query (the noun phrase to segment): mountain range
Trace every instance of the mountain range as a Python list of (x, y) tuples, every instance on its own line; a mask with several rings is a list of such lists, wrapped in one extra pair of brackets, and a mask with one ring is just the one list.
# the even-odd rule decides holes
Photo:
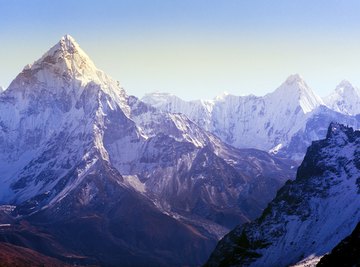
[(295, 162), (254, 149), (237, 149), (227, 144), (183, 115), (164, 112), (126, 93), (119, 83), (95, 67), (92, 61), (71, 36), (66, 35), (37, 61), (25, 67), (0, 96), (0, 178), (2, 185), (0, 192), (0, 200), (3, 205), (3, 225), (0, 240), (31, 249), (71, 264), (97, 264), (109, 266), (131, 266), (138, 265), (165, 266), (199, 265), (205, 262), (219, 238), (240, 223), (248, 222), (258, 216), (284, 183), (295, 176)]
[(211, 100), (184, 101), (174, 95), (159, 93), (148, 94), (141, 99), (127, 94), (120, 84), (98, 68), (72, 37), (66, 35), (37, 61), (26, 66), (0, 95), (0, 262), (22, 266), (41, 264), (53, 266), (79, 265), (122, 266), (220, 266), (315, 266), (327, 266), (336, 260), (345, 264), (344, 257), (349, 256), (355, 262), (354, 250), (358, 241), (360, 156), (360, 132), (352, 129), (358, 129), (360, 124), (360, 90), (343, 80), (328, 97), (320, 98), (299, 75), (292, 75), (273, 92), (263, 96), (236, 96), (224, 94)]
[(264, 96), (237, 96), (226, 94), (221, 95), (211, 100), (185, 101), (173, 95), (165, 93), (154, 93), (145, 95), (141, 100), (164, 111), (184, 114), (203, 128), (218, 136), (222, 141), (238, 148), (256, 148), (296, 160), (300, 163), (303, 158), (307, 148), (313, 140), (325, 138), (328, 125), (333, 121), (341, 122), (357, 129), (360, 125), (358, 116), (356, 116), (360, 111), (360, 95), (359, 90), (347, 81), (342, 81), (328, 97), (322, 99), (309, 87), (300, 75), (296, 74), (288, 77), (286, 81), (282, 84), (275, 91)]

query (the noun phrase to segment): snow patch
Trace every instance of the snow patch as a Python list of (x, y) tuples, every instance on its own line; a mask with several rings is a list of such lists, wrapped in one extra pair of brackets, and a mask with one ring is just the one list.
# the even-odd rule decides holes
[(282, 144), (279, 144), (277, 145), (271, 149), (269, 151), (270, 154), (277, 154), (279, 151), (283, 146)]
[(309, 256), (303, 260), (295, 264), (296, 265), (292, 265), (289, 267), (315, 267), (319, 261), (320, 261), (323, 256), (309, 255), (311, 256)]
[(145, 193), (146, 191), (146, 185), (140, 181), (137, 175), (123, 175), (125, 185), (132, 188), (141, 193)]

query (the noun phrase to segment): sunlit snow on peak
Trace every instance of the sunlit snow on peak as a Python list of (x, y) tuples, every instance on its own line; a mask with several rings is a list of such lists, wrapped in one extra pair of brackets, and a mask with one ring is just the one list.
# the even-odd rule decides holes
[(355, 115), (360, 113), (360, 93), (359, 89), (355, 87), (347, 80), (342, 80), (339, 84), (331, 94), (324, 98), (325, 104), (330, 108), (338, 112), (351, 115)]

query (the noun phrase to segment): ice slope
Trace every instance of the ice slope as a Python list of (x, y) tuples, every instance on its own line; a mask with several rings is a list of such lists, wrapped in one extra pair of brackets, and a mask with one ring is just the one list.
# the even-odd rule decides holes
[(207, 266), (219, 266), (224, 264), (238, 266), (289, 266), (309, 257), (320, 256), (326, 254), (354, 229), (360, 218), (359, 176), (360, 172), (360, 131), (356, 131), (340, 124), (332, 123), (329, 127), (326, 139), (314, 142), (309, 148), (303, 162), (298, 170), (296, 180), (289, 182), (279, 190), (276, 197), (265, 210), (260, 218), (253, 222), (237, 228), (221, 240), (209, 260)]
[(330, 95), (324, 98), (324, 102), (327, 106), (336, 111), (342, 113), (351, 115), (355, 115), (360, 113), (360, 93), (359, 89), (353, 86), (349, 81), (343, 80), (335, 89)]

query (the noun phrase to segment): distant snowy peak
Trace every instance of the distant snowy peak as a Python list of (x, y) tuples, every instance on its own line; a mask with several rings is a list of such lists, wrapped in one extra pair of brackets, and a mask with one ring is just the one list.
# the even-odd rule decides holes
[(359, 93), (359, 92), (358, 88), (357, 88), (351, 84), (348, 80), (342, 80), (337, 86), (335, 89), (335, 92), (340, 95), (350, 95), (355, 93)]
[(355, 115), (360, 113), (360, 93), (359, 89), (355, 87), (347, 80), (343, 80), (335, 89), (330, 95), (324, 98), (325, 104), (335, 111), (351, 115)]
[(146, 103), (156, 108), (166, 112), (175, 113), (180, 113), (185, 115), (195, 122), (204, 129), (209, 130), (209, 126), (211, 118), (211, 114), (214, 106), (214, 101), (208, 100), (200, 100), (186, 101), (174, 95), (166, 93), (155, 92), (155, 93), (146, 94), (141, 100)]
[(0, 87), (0, 93), (2, 93), (5, 89), (1, 86)]
[(174, 95), (169, 93), (158, 92), (155, 92), (151, 93), (145, 94), (143, 98), (142, 99), (145, 103), (149, 104), (157, 108), (163, 107), (165, 105), (170, 102), (175, 102), (184, 101), (178, 97)]
[(272, 100), (272, 102), (281, 102), (288, 105), (290, 107), (295, 107), (300, 106), (303, 112), (306, 113), (310, 112), (319, 106), (324, 104), (322, 100), (306, 83), (302, 77), (298, 74), (295, 74), (288, 77), (284, 83), (278, 88), (274, 92), (267, 95), (265, 97)]
[[(198, 100), (192, 100), (188, 101), (184, 100), (177, 96), (173, 94), (161, 92), (152, 92), (154, 93), (149, 93), (144, 95), (144, 96), (141, 100), (146, 103), (151, 105), (155, 107), (163, 109), (165, 106), (174, 105), (180, 105), (186, 103), (190, 103), (197, 104), (205, 106), (209, 108), (212, 106), (214, 101), (210, 100), (206, 100), (202, 99)], [(223, 98), (228, 95), (227, 93), (223, 93), (221, 96)], [(220, 96), (219, 96), (214, 99), (216, 99)]]
[(250, 101), (257, 99), (263, 99), (276, 109), (284, 107), (288, 110), (289, 108), (296, 109), (299, 105), (304, 113), (310, 112), (319, 106), (324, 104), (323, 100), (310, 88), (299, 74), (295, 74), (288, 77), (285, 82), (280, 85), (275, 91), (262, 97), (253, 95), (243, 96), (235, 96), (225, 92), (217, 96), (212, 100), (202, 100), (186, 101), (172, 94), (158, 92), (145, 95), (141, 100), (153, 106), (167, 111), (184, 113), (188, 115), (188, 112), (179, 106), (190, 105), (188, 104), (205, 106), (210, 113), (217, 103), (228, 102), (238, 102), (238, 98), (242, 100), (239, 102)]
[(311, 88), (307, 85), (300, 75), (296, 74), (291, 76), (283, 83), (275, 91), (264, 96), (249, 95), (245, 96), (236, 96), (225, 93), (210, 100), (185, 101), (173, 95), (157, 93), (145, 96), (142, 100), (164, 111), (175, 113), (182, 113), (203, 128), (218, 136), (223, 141), (236, 147), (258, 148), (258, 149), (275, 151), (288, 145), (293, 135), (304, 127), (307, 118), (311, 112), (324, 104), (321, 98), (315, 94)]
[(227, 98), (230, 94), (226, 91), (223, 92), (215, 97), (214, 100), (217, 101), (222, 101), (226, 99), (226, 96)]

